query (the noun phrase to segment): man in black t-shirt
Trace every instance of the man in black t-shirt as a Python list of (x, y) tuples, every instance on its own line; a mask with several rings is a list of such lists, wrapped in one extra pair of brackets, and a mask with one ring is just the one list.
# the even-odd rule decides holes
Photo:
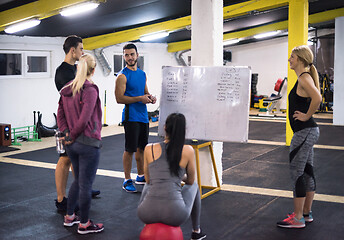
[[(66, 55), (64, 61), (56, 70), (55, 77), (55, 84), (58, 91), (60, 91), (66, 84), (74, 79), (76, 74), (77, 65), (75, 64), (84, 53), (82, 39), (77, 36), (73, 35), (66, 38), (63, 47), (63, 49)], [(68, 178), (69, 170), (71, 166), (71, 162), (69, 158), (66, 153), (60, 154), (58, 162), (56, 166), (55, 175), (55, 179), (57, 194), (57, 198), (55, 201), (56, 206), (59, 211), (66, 211), (67, 207), (66, 188)], [(92, 190), (92, 196), (96, 196), (100, 194), (100, 191)]]

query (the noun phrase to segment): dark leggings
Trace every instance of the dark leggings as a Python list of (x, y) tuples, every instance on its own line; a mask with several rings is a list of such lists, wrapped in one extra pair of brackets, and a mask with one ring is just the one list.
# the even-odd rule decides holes
[(307, 192), (315, 191), (316, 187), (315, 178), (313, 168), (313, 161), (314, 153), (313, 146), (317, 141), (319, 137), (319, 127), (314, 127), (312, 128), (306, 128), (302, 130), (295, 132), (291, 142), (289, 158), (290, 162), (290, 170), (291, 176), (294, 186), (293, 193), (295, 197), (305, 197)]
[(94, 181), (99, 161), (100, 150), (97, 148), (79, 143), (75, 141), (73, 144), (66, 146), (67, 153), (72, 163), (73, 168), (74, 172), (74, 180), (70, 188), (68, 196), (67, 207), (67, 214), (72, 215), (76, 206), (77, 200), (79, 200), (79, 204), (81, 223), (87, 223), (89, 219), (89, 210), (91, 205), (92, 191), (92, 185)]
[(194, 230), (198, 230), (200, 226), (201, 201), (199, 189), (197, 183), (192, 184), (194, 185), (183, 185), (181, 193), (182, 198), (177, 197), (168, 199), (156, 197), (150, 197), (146, 198), (146, 194), (150, 189), (150, 185), (146, 184), (143, 190), (140, 202), (138, 208), (138, 215), (141, 220), (146, 224), (157, 223), (162, 223), (173, 226), (179, 226), (187, 220), (191, 214), (192, 225)]

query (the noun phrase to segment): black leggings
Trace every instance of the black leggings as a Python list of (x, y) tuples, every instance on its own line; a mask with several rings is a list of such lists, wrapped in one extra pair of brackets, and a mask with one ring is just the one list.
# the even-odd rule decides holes
[(295, 132), (291, 142), (289, 158), (290, 162), (290, 172), (294, 187), (293, 191), (294, 197), (306, 197), (306, 192), (315, 191), (316, 187), (315, 178), (313, 168), (313, 161), (314, 153), (313, 146), (317, 141), (319, 137), (319, 127), (314, 127), (312, 128), (306, 128), (302, 130)]

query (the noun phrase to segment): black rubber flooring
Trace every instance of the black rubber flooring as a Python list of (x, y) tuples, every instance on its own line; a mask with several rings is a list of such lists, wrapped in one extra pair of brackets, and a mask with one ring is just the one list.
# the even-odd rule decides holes
[[(54, 177), (54, 170), (45, 168), (22, 166), (14, 164), (0, 163), (0, 239), (98, 239), (131, 240), (138, 239), (144, 224), (136, 216), (136, 209), (141, 193), (131, 194), (125, 192), (121, 189), (122, 179), (97, 175), (94, 185), (94, 189), (101, 189), (100, 197), (92, 200), (90, 216), (93, 220), (104, 223), (105, 229), (102, 233), (81, 236), (76, 233), (76, 227), (68, 228), (63, 227), (63, 216), (57, 212), (54, 203), (56, 196)], [(201, 225), (209, 240), (226, 239), (265, 239), (343, 239), (344, 233), (344, 204), (321, 201), (315, 201), (313, 205), (314, 222), (310, 224), (304, 229), (285, 229), (277, 228), (275, 223), (285, 217), (288, 212), (292, 211), (292, 199), (279, 197), (228, 191), (222, 190), (202, 200)], [(288, 146), (234, 143), (224, 143), (223, 162), (223, 183), (244, 186), (284, 190), (291, 190), (291, 186), (288, 168)], [(344, 180), (344, 151), (315, 148), (315, 172), (317, 179), (317, 193), (340, 196), (344, 196), (343, 184)], [(101, 151), (100, 169), (122, 171), (122, 153), (124, 145), (124, 135), (120, 134), (103, 138), (103, 147)], [(249, 140), (285, 141), (285, 124), (270, 122), (250, 121)], [(320, 126), (321, 135), (318, 144), (344, 146), (344, 127), (324, 126)], [(54, 147), (20, 154), (13, 154), (8, 157), (56, 164), (58, 157)], [(190, 220), (181, 225), (185, 239), (190, 239), (191, 229), (191, 224)], [(150, 136), (149, 142), (159, 141), (159, 137)], [(151, 128), (150, 132), (157, 132), (157, 128)], [(137, 170), (133, 161), (133, 173)], [(71, 174), (68, 187), (73, 179)]]

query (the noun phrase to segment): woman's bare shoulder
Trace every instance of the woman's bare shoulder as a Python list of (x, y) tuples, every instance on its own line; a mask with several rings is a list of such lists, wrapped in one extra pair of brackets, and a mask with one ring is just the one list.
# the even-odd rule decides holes
[(192, 146), (190, 145), (184, 145), (183, 149), (183, 153), (188, 154), (193, 154), (194, 152), (194, 150)]
[(313, 82), (313, 79), (311, 75), (307, 73), (306, 74), (302, 74), (298, 79), (298, 80), (301, 85), (315, 84)]

